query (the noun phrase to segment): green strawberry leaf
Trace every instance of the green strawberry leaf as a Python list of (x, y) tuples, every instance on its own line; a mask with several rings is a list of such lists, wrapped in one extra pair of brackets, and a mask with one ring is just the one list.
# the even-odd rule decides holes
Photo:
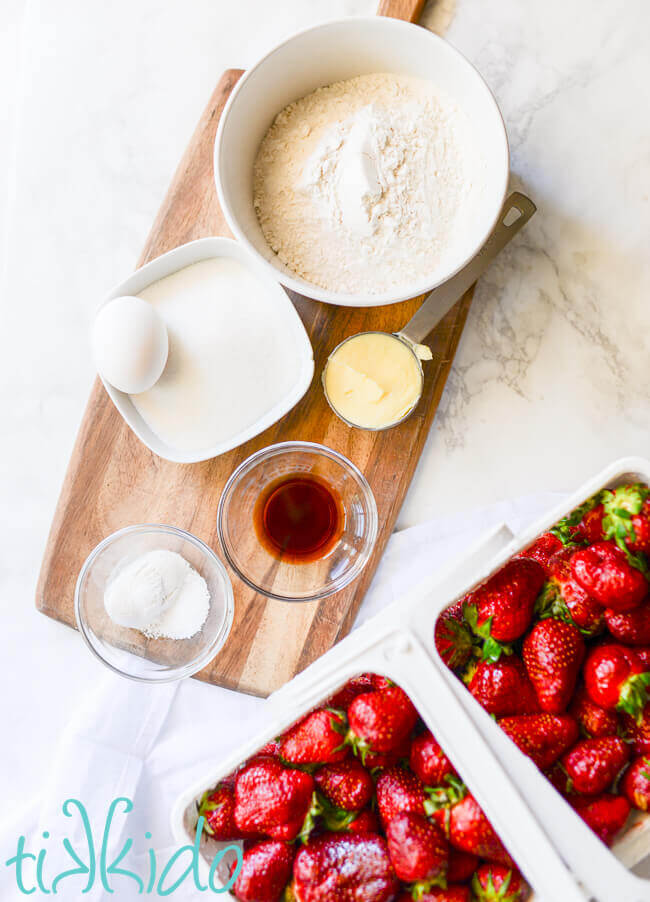
[(462, 612), (465, 622), (467, 623), (474, 634), (479, 635), (478, 616), (478, 610), (476, 605), (465, 602), (462, 607)]
[(648, 700), (648, 687), (650, 684), (650, 672), (645, 672), (628, 678), (623, 685), (620, 692), (617, 708), (629, 714), (636, 719), (637, 724), (641, 722), (642, 718), (643, 709)]
[(438, 877), (427, 880), (418, 881), (410, 886), (411, 897), (417, 902), (422, 899), (425, 894), (429, 893), (432, 889), (436, 888), (447, 889), (447, 881), (445, 875), (439, 875)]
[(541, 619), (551, 616), (550, 612), (559, 595), (559, 590), (555, 581), (551, 580), (545, 582), (539, 594), (536, 599), (534, 606), (534, 617)]
[(347, 732), (348, 728), (346, 712), (344, 710), (331, 707), (327, 707), (326, 710), (333, 715), (330, 721), (332, 729), (344, 736)]
[(470, 661), (465, 669), (461, 674), (460, 677), (463, 683), (469, 685), (477, 669), (478, 665), (476, 661)]
[(484, 641), (481, 657), (483, 661), (491, 663), (496, 663), (500, 658), (502, 654), (507, 655), (511, 655), (513, 652), (513, 648), (511, 644), (500, 643), (491, 637), (490, 637)]
[(298, 763), (290, 761), (281, 755), (278, 755), (278, 759), (283, 766), (309, 774), (313, 774), (321, 765), (320, 763)]
[(491, 636), (492, 616), (479, 625), (478, 619), (478, 611), (476, 605), (468, 603), (463, 604), (463, 615), (465, 620), (474, 634), (483, 640), (483, 644), (481, 652), (481, 660), (493, 663), (499, 660), (501, 654), (511, 655), (513, 651), (512, 646), (506, 644), (500, 643)]
[(493, 902), (497, 902), (502, 899), (505, 902), (511, 898), (508, 894), (508, 889), (512, 879), (513, 872), (510, 869), (498, 891), (494, 883), (491, 869), (488, 873), (487, 885), (483, 888), (475, 872), (473, 877), (471, 886), (476, 898), (493, 900)]
[(199, 817), (204, 819), (203, 827), (203, 831), (209, 835), (214, 835), (214, 832), (208, 823), (207, 814), (217, 810), (223, 806), (224, 802), (217, 802), (210, 800), (210, 797), (215, 790), (219, 788), (219, 784), (215, 789), (206, 791), (202, 796), (200, 801), (197, 806), (197, 810)]
[(335, 832), (345, 831), (358, 815), (359, 811), (347, 811), (336, 806), (323, 796), (318, 793), (318, 799), (320, 807), (320, 812), (323, 818), (326, 829)]
[(314, 792), (312, 796), (312, 803), (306, 815), (301, 829), (296, 838), (303, 844), (307, 843), (312, 832), (316, 826), (317, 821), (322, 813), (321, 800), (318, 793)]
[(650, 488), (640, 483), (620, 486), (613, 490), (606, 490), (602, 492), (602, 502), (606, 513), (614, 512), (618, 516), (629, 518), (640, 513), (647, 498), (650, 494)]
[(575, 509), (568, 515), (557, 522), (550, 532), (554, 535), (561, 541), (563, 545), (568, 545), (576, 542), (575, 529), (578, 525), (586, 513), (601, 503), (601, 493), (597, 493)]
[(465, 797), (468, 791), (467, 788), (460, 778), (452, 774), (447, 774), (443, 782), (447, 785), (441, 785), (433, 787), (425, 786), (425, 793), (430, 797), (424, 801), (425, 813), (429, 816), (442, 809), (450, 808)]
[(650, 489), (640, 484), (634, 484), (629, 486), (622, 486), (612, 491), (608, 490), (603, 493), (603, 504), (605, 515), (603, 519), (603, 533), (606, 538), (615, 541), (618, 546), (624, 553), (630, 565), (641, 571), (648, 578), (649, 573), (648, 562), (643, 554), (633, 554), (628, 547), (628, 542), (636, 541), (636, 534), (632, 522), (632, 518), (641, 512), (644, 503), (650, 493)]
[(367, 755), (373, 751), (369, 743), (363, 738), (356, 735), (352, 730), (348, 730), (345, 738), (344, 743), (351, 746), (353, 754), (360, 759), (362, 764), (365, 766)]
[[(646, 769), (639, 771), (640, 775), (644, 777), (645, 779), (650, 780), (650, 773)], [(650, 767), (650, 761), (645, 755), (642, 759), (644, 765)]]
[[(556, 619), (580, 629), (575, 622), (565, 601), (556, 583), (551, 581), (546, 583), (539, 598), (536, 602), (536, 607), (539, 611), (538, 616), (540, 620), (549, 619)], [(581, 629), (581, 632), (588, 635), (590, 631)]]
[(614, 540), (619, 548), (624, 554), (629, 564), (643, 573), (648, 579), (649, 569), (647, 559), (643, 553), (633, 553), (628, 546), (628, 541), (634, 542), (636, 539), (636, 533), (631, 523), (619, 520), (614, 520), (611, 515), (607, 515), (603, 520), (603, 532), (606, 539)]
[(330, 719), (330, 725), (333, 731), (337, 733), (343, 737), (341, 744), (334, 749), (335, 753), (342, 750), (347, 744), (348, 724), (346, 712), (342, 710), (334, 708), (327, 708), (326, 710), (333, 715)]

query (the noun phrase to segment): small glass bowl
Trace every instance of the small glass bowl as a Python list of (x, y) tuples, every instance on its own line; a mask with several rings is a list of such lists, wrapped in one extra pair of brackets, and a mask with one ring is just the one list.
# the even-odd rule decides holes
[[(296, 441), (275, 444), (253, 454), (234, 471), (227, 483), (220, 499), (217, 516), (218, 535), (226, 558), (239, 577), (256, 592), (280, 601), (312, 601), (324, 598), (342, 589), (360, 574), (370, 557), (377, 537), (378, 517), (374, 496), (363, 474), (344, 456), (320, 444)], [(344, 518), (343, 529), (339, 539), (326, 556), (316, 560), (297, 562), (276, 557), (259, 541), (255, 526), (255, 506), (262, 492), (277, 479), (296, 474), (308, 474), (319, 477), (339, 495)]]
[[(130, 679), (150, 683), (170, 682), (190, 676), (206, 666), (224, 645), (232, 624), (234, 609), (233, 591), (226, 569), (214, 552), (198, 538), (177, 527), (154, 524), (146, 524), (126, 527), (110, 535), (95, 547), (86, 560), (80, 572), (75, 589), (75, 615), (80, 632), (93, 653), (112, 670)], [(210, 595), (209, 613), (200, 631), (188, 639), (150, 639), (138, 630), (119, 626), (110, 619), (104, 607), (104, 589), (117, 570), (144, 553), (158, 549), (165, 549), (179, 553), (205, 579)]]

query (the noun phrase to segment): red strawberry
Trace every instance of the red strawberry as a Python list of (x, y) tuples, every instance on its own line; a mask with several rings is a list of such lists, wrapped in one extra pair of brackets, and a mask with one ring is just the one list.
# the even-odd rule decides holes
[(549, 565), (550, 577), (536, 603), (536, 608), (541, 611), (542, 617), (551, 616), (576, 626), (585, 636), (593, 636), (603, 631), (605, 624), (604, 612), (601, 605), (587, 593), (583, 587), (573, 578), (570, 561), (575, 551), (575, 546), (566, 546), (553, 556)]
[(498, 863), (485, 863), (478, 868), (472, 880), (472, 888), (477, 902), (522, 902), (528, 897), (529, 888), (516, 868), (510, 868)]
[(362, 762), (368, 751), (383, 753), (392, 751), (400, 746), (413, 729), (417, 720), (417, 712), (406, 693), (399, 687), (395, 686), (385, 690), (363, 694), (354, 699), (348, 710), (348, 715), (350, 730), (347, 740), (352, 744), (354, 752), (361, 756)]
[(468, 684), (469, 691), (487, 712), (498, 717), (502, 716), (537, 713), (540, 708), (534, 688), (528, 677), (523, 663), (517, 655), (513, 654), (509, 656), (502, 656), (497, 662), (479, 662), (471, 674)]
[[(259, 753), (248, 759), (242, 767), (241, 770), (246, 767), (256, 764), (265, 763), (269, 761), (277, 760), (281, 764), (279, 753), (275, 755), (263, 754)], [(268, 743), (264, 748), (268, 748)], [(234, 788), (234, 781), (233, 786)]]
[(613, 643), (606, 643), (591, 650), (584, 665), (584, 677), (586, 690), (589, 696), (595, 703), (608, 710), (620, 709), (634, 717), (639, 717), (648, 697), (648, 686), (650, 682), (650, 673), (645, 672), (642, 662), (632, 649)]
[(648, 583), (643, 574), (629, 563), (620, 548), (612, 541), (597, 542), (587, 548), (575, 551), (571, 558), (571, 572), (578, 583), (585, 589), (588, 594), (605, 607), (620, 612), (632, 610), (640, 604), (648, 593)]
[(607, 793), (595, 798), (572, 796), (570, 800), (573, 807), (580, 816), (605, 844), (611, 845), (616, 835), (623, 827), (628, 817), (630, 810), (630, 804), (624, 796)]
[(647, 646), (650, 642), (650, 601), (646, 601), (631, 611), (622, 613), (607, 609), (604, 614), (608, 630), (615, 639), (627, 645), (638, 646)]
[(447, 774), (456, 775), (456, 771), (431, 732), (427, 731), (413, 740), (410, 750), (410, 767), (425, 785), (436, 786), (442, 782)]
[(583, 732), (590, 737), (616, 736), (618, 732), (618, 717), (616, 713), (605, 709), (594, 703), (586, 692), (584, 686), (580, 686), (576, 691), (569, 708), (569, 712), (578, 722)]
[(399, 884), (391, 863), (386, 842), (382, 837), (370, 834), (358, 835), (338, 835), (326, 834), (308, 843), (297, 853), (294, 864), (292, 891), (297, 902), (383, 902), (390, 902), (399, 891)]
[(641, 661), (645, 671), (650, 671), (650, 647), (643, 647), (635, 646), (634, 651)]
[(586, 512), (578, 524), (576, 528), (577, 537), (589, 544), (593, 544), (600, 541), (605, 537), (603, 529), (603, 525), (604, 509), (602, 504), (599, 504)]
[(553, 715), (545, 714), (527, 715), (501, 718), (498, 722), (501, 727), (524, 754), (531, 758), (541, 770), (545, 770), (557, 761), (563, 753), (573, 745), (578, 737), (578, 727), (575, 719), (567, 715)]
[[(470, 887), (459, 885), (452, 885), (451, 883), (445, 888), (432, 889), (430, 892), (422, 894), (419, 898), (419, 902), (472, 902)], [(398, 897), (397, 902), (413, 902), (413, 894), (405, 892)]]
[(557, 762), (549, 769), (544, 770), (544, 775), (551, 784), (560, 794), (566, 798), (572, 793), (572, 787), (571, 782), (568, 778), (561, 764)]
[(648, 811), (650, 807), (650, 759), (642, 756), (635, 759), (625, 773), (620, 784), (620, 788), (632, 806), (642, 811)]
[(376, 789), (377, 806), (384, 829), (386, 829), (395, 816), (404, 812), (412, 812), (424, 815), (424, 805), (426, 798), (423, 784), (416, 775), (401, 767), (393, 767), (385, 770), (377, 780)]
[(288, 730), (280, 741), (280, 755), (286, 761), (292, 764), (320, 764), (340, 762), (348, 755), (349, 750), (344, 741), (347, 730), (347, 722), (344, 712), (334, 709), (322, 708), (312, 712)]
[(437, 885), (444, 886), (449, 854), (448, 844), (440, 829), (423, 815), (410, 812), (405, 812), (390, 820), (386, 832), (389, 854), (397, 876), (403, 881), (416, 884), (414, 891), (419, 894), (428, 890)]
[(626, 740), (631, 743), (632, 750), (638, 755), (646, 755), (650, 756), (650, 701), (643, 708), (640, 715), (634, 717), (624, 713), (621, 715), (621, 719), (623, 730), (623, 734)]
[(255, 758), (278, 758), (280, 754), (280, 743), (278, 739), (273, 739), (267, 743), (256, 753)]
[(352, 701), (360, 694), (370, 691), (374, 688), (372, 684), (372, 674), (368, 673), (364, 673), (347, 681), (327, 702), (327, 707), (344, 710), (346, 711)]
[[(274, 840), (268, 840), (257, 844), (246, 851), (243, 856), (242, 867), (233, 887), (234, 895), (242, 902), (279, 902), (291, 877), (294, 852), (290, 845)], [(234, 861), (232, 871), (236, 865)]]
[(450, 884), (457, 883), (463, 883), (469, 880), (479, 865), (480, 859), (474, 854), (450, 848), (448, 868), (447, 871), (447, 879)]
[(357, 814), (355, 818), (344, 828), (347, 832), (356, 834), (373, 833), (379, 833), (380, 827), (378, 820), (374, 812), (371, 809), (367, 808)]
[(399, 763), (408, 761), (410, 752), (411, 742), (410, 735), (407, 735), (398, 746), (389, 752), (383, 753), (376, 752), (369, 750), (361, 755), (365, 767), (370, 771), (391, 767)]
[(295, 839), (300, 830), (311, 804), (314, 787), (314, 780), (308, 773), (283, 767), (278, 761), (269, 759), (246, 767), (238, 774), (235, 787), (235, 804), (234, 817), (238, 830), (248, 833), (265, 833), (274, 839), (287, 840)]
[(484, 813), (472, 795), (468, 794), (465, 798), (458, 802), (449, 810), (448, 829), (448, 838), (450, 843), (458, 849), (511, 866), (514, 864), (510, 856)]
[(520, 637), (531, 623), (535, 600), (544, 582), (544, 569), (535, 561), (524, 559), (513, 559), (476, 590), (466, 597), (463, 607), (464, 616), (474, 633), (485, 640), (483, 654), (485, 660), (497, 660), (501, 650), (498, 643), (508, 643)]
[(650, 553), (650, 491), (647, 486), (640, 484), (628, 484), (603, 493), (604, 500), (603, 505), (604, 513), (603, 528), (605, 537), (615, 539), (620, 546), (634, 553), (642, 552), (646, 554)]
[(371, 684), (373, 689), (378, 691), (390, 688), (395, 685), (391, 680), (384, 676), (372, 673), (371, 676)]
[(346, 811), (357, 811), (365, 807), (369, 802), (374, 793), (374, 784), (371, 776), (358, 760), (353, 758), (337, 763), (325, 765), (314, 774), (314, 780), (319, 791), (334, 805)]
[(234, 809), (235, 805), (233, 787), (221, 784), (212, 791), (205, 793), (201, 800), (198, 813), (205, 818), (204, 830), (209, 835), (218, 840), (233, 840), (243, 838), (242, 833), (237, 827), (234, 820)]
[(544, 569), (546, 577), (550, 576), (549, 565), (552, 556), (563, 547), (561, 540), (550, 532), (540, 535), (528, 548), (518, 554), (516, 558), (523, 558), (536, 561)]
[(571, 698), (585, 653), (585, 645), (579, 631), (576, 627), (562, 621), (551, 618), (539, 621), (525, 639), (523, 647), (523, 658), (527, 673), (535, 689), (541, 709), (547, 713), (558, 714), (565, 710)]
[(618, 737), (609, 736), (582, 740), (562, 757), (562, 765), (574, 788), (577, 792), (587, 795), (596, 795), (605, 791), (615, 780), (618, 774), (629, 760), (629, 750), (626, 744)]
[(439, 655), (449, 668), (454, 670), (463, 667), (470, 659), (473, 647), (473, 636), (464, 620), (462, 611), (463, 605), (462, 600), (455, 603), (440, 614), (436, 622), (434, 632), (434, 642)]

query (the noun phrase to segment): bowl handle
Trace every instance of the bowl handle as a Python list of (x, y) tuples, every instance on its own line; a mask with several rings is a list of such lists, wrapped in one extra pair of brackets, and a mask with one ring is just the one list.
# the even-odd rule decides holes
[(494, 228), (482, 247), (469, 263), (447, 281), (430, 292), (414, 315), (397, 334), (412, 345), (421, 343), (488, 268), (492, 261), (536, 212), (536, 207), (530, 198), (519, 192), (513, 192), (505, 202)]

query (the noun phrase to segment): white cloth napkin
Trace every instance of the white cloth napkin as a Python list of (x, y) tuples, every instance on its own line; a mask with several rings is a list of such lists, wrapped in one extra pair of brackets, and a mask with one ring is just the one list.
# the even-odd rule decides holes
[[(77, 809), (67, 818), (61, 811), (64, 800), (72, 798), (82, 801), (99, 847), (109, 805), (116, 797), (127, 797), (135, 803), (131, 813), (116, 812), (108, 843), (109, 855), (115, 855), (129, 836), (134, 846), (121, 864), (148, 879), (149, 871), (148, 848), (154, 848), (159, 872), (176, 848), (170, 829), (170, 810), (177, 796), (245, 739), (262, 728), (267, 716), (265, 701), (190, 680), (177, 685), (143, 686), (108, 673), (98, 685), (90, 687), (84, 704), (65, 729), (52, 760), (45, 797), (27, 801), (21, 811), (0, 823), (0, 840), (3, 862), (15, 852), (19, 835), (25, 835), (27, 851), (47, 850), (43, 871), (47, 888), (55, 875), (74, 866), (61, 844), (65, 836), (86, 861), (84, 832)], [(367, 620), (434, 569), (455, 556), (493, 526), (504, 521), (516, 533), (562, 498), (558, 495), (544, 494), (501, 503), (463, 515), (445, 516), (392, 535), (355, 625)], [(91, 891), (81, 896), (88, 878), (77, 875), (59, 882), (56, 895), (59, 899), (127, 902), (141, 898), (136, 883), (128, 877), (112, 876), (113, 895), (106, 892), (97, 878)], [(16, 886), (14, 868), (4, 867), (0, 870), (0, 899), (25, 899)], [(175, 902), (184, 902), (201, 896), (188, 880), (170, 895)], [(26, 867), (26, 886), (34, 885), (33, 862)]]

